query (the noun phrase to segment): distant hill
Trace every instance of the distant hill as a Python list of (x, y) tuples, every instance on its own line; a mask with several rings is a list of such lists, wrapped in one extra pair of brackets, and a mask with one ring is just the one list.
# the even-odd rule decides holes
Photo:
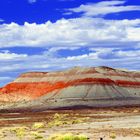
[(121, 106), (140, 105), (140, 72), (117, 69), (115, 69), (108, 67), (103, 66), (99, 67), (76, 67), (64, 71), (50, 72), (32, 72), (24, 73), (16, 79), (11, 83), (0, 89), (0, 102), (1, 104), (0, 109), (37, 109), (39, 110), (64, 107), (78, 107), (82, 106), (95, 107)]

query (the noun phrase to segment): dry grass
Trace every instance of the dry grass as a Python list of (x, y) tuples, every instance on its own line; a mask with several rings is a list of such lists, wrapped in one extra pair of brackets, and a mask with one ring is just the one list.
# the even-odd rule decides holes
[(32, 125), (32, 129), (36, 129), (35, 130), (39, 129), (44, 128), (46, 127), (45, 122), (36, 122)]
[(112, 139), (116, 139), (116, 134), (117, 133), (113, 132), (111, 133), (110, 134), (110, 138)]
[(71, 133), (67, 133), (65, 134), (55, 134), (49, 137), (47, 140), (88, 140), (88, 137), (85, 135), (75, 135)]
[(68, 125), (82, 123), (88, 120), (90, 118), (86, 117), (82, 118), (73, 117), (69, 118), (69, 116), (68, 118), (69, 114), (60, 114), (56, 113), (53, 117), (53, 120), (52, 118), (48, 124), (48, 127), (52, 127), (59, 126)]
[[(138, 127), (134, 128), (135, 123), (131, 128), (116, 128), (112, 125), (108, 125), (104, 127), (98, 128), (96, 128), (96, 124), (102, 122), (104, 123), (116, 118), (118, 119), (119, 117), (123, 118), (135, 115), (138, 116), (140, 112), (140, 108), (130, 108), (128, 109), (123, 109), (125, 110), (118, 109), (106, 110), (108, 109), (100, 110), (101, 109), (95, 110), (77, 110), (55, 111), (34, 113), (16, 114), (0, 114), (3, 119), (4, 117), (4, 120), (0, 120), (0, 124), (1, 126), (7, 124), (8, 124), (9, 127), (4, 128), (0, 129), (0, 140), (38, 140), (36, 139), (43, 140), (52, 140), (52, 138), (54, 138), (53, 140), (87, 140), (85, 135), (79, 135), (84, 133), (85, 134), (90, 137), (90, 140), (96, 139), (96, 135), (97, 136), (97, 140), (100, 139), (100, 134), (105, 136), (110, 140), (116, 139), (117, 140), (120, 136), (124, 137), (124, 138), (128, 136), (133, 138), (136, 137), (140, 137), (140, 128)], [(48, 138), (48, 136), (52, 134), (53, 132), (60, 133), (56, 135), (53, 135)], [(14, 119), (8, 120), (13, 117)], [(94, 126), (94, 121), (95, 123), (95, 129)], [(77, 125), (72, 125), (74, 124), (79, 124)], [(92, 126), (89, 124), (93, 124)]]

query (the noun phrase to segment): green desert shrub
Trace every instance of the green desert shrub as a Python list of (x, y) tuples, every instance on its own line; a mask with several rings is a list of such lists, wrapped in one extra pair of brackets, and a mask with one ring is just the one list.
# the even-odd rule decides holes
[(45, 128), (45, 123), (41, 122), (35, 122), (32, 126), (33, 129), (38, 129)]
[(73, 124), (82, 123), (84, 121), (80, 119), (75, 119), (77, 120), (72, 120), (71, 124), (72, 123)]
[(53, 118), (56, 119), (61, 119), (62, 117), (60, 114), (56, 113), (55, 114)]
[(43, 136), (37, 132), (32, 132), (30, 133), (33, 138), (36, 139), (43, 139)]
[(115, 139), (116, 137), (115, 131), (114, 133), (113, 131), (110, 135), (111, 140), (112, 139)]
[(88, 119), (84, 118), (77, 118), (79, 119), (75, 118), (68, 118), (69, 115), (67, 114), (59, 114), (57, 113), (53, 116), (55, 117), (51, 117), (54, 119), (50, 120), (49, 124), (48, 122), (48, 127), (60, 126), (64, 125), (73, 124), (75, 124), (84, 122)]
[(75, 135), (71, 133), (67, 133), (65, 134), (56, 134), (51, 136), (46, 140), (88, 140), (88, 137), (85, 135)]
[[(61, 126), (62, 125), (67, 123), (64, 121), (65, 116), (63, 115), (61, 115), (57, 113), (55, 113), (52, 120), (48, 123), (48, 126), (51, 127), (57, 126)], [(66, 123), (64, 123), (64, 122), (65, 122)]]
[(26, 135), (26, 132), (27, 128), (25, 127), (12, 127), (14, 128), (10, 128), (10, 130), (11, 132), (16, 134), (17, 137), (22, 138)]

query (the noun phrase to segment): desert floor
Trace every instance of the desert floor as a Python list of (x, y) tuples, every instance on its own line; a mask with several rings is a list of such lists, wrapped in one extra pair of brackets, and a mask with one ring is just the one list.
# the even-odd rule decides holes
[(140, 140), (140, 107), (123, 107), (119, 108), (114, 108), (86, 109), (64, 110), (51, 110), (43, 112), (39, 112), (19, 113), (0, 113), (0, 140), (36, 140), (34, 139), (46, 140), (51, 136), (55, 134), (60, 135), (58, 134), (63, 134), (70, 133), (78, 135), (81, 134), (85, 135), (91, 140), (105, 140)]

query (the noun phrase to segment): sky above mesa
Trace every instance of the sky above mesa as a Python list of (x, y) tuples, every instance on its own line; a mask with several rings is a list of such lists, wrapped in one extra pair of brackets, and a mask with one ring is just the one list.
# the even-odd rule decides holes
[(107, 66), (117, 68), (121, 68), (133, 70), (140, 70), (140, 0), (0, 0), (0, 76), (0, 87), (13, 80), (22, 73), (30, 71), (52, 71), (61, 70), (76, 66)]

